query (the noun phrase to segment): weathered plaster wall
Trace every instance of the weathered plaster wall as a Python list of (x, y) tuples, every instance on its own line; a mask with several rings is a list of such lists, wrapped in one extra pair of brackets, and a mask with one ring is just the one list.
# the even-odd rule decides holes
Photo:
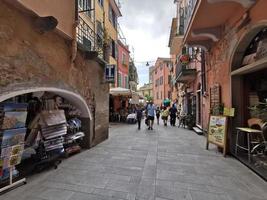
[(90, 138), (91, 145), (95, 145), (108, 137), (108, 106), (109, 96), (108, 92), (109, 86), (103, 80), (104, 69), (96, 61), (87, 61), (83, 59), (82, 53), (78, 52), (74, 65), (71, 65), (71, 42), (64, 39), (54, 32), (45, 33), (41, 35), (33, 30), (32, 23), (32, 18), (1, 2), (0, 3), (0, 95), (17, 90), (22, 90), (31, 87), (53, 87), (72, 91), (82, 96), (86, 101), (91, 112), (94, 117), (91, 121), (87, 119), (90, 124)]

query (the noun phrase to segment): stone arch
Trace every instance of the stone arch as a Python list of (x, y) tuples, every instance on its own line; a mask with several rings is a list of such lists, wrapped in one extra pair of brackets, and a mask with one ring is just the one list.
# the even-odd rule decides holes
[(264, 20), (248, 28), (241, 36), (239, 40), (233, 50), (230, 59), (230, 70), (233, 71), (241, 66), (245, 52), (247, 48), (253, 39), (262, 29), (267, 27), (267, 21), (265, 20)]
[(81, 111), (81, 117), (86, 118), (90, 118), (88, 119), (92, 120), (92, 115), (88, 106), (86, 102), (80, 95), (68, 90), (56, 88), (57, 87), (34, 87), (30, 88), (17, 90), (7, 92), (0, 95), (0, 102), (1, 102), (13, 97), (24, 94), (36, 92), (50, 92), (59, 95), (67, 100), (75, 106)]

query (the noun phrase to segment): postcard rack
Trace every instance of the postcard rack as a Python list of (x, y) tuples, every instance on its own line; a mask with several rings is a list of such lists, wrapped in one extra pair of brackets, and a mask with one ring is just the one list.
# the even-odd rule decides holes
[(12, 175), (18, 171), (15, 168), (21, 161), (22, 154), (24, 149), (24, 140), (26, 132), (25, 124), (27, 115), (27, 104), (6, 103), (0, 105), (0, 109), (2, 110), (0, 118), (0, 125), (1, 151), (0, 166), (1, 178), (4, 183), (9, 176), (9, 181), (7, 186), (0, 188), (0, 193), (26, 183), (26, 178), (22, 178), (19, 180), (14, 182), (14, 175)]

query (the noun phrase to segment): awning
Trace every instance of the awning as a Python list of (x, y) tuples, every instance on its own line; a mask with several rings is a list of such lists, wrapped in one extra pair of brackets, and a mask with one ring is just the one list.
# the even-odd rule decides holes
[(131, 96), (132, 94), (131, 90), (129, 89), (118, 87), (116, 88), (111, 88), (109, 93), (114, 96)]

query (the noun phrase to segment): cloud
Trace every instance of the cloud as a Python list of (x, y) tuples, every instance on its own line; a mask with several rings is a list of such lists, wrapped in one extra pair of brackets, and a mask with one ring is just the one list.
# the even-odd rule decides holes
[(169, 37), (172, 18), (175, 16), (175, 6), (172, 0), (120, 0), (122, 7), (121, 11), (123, 16), (119, 20), (121, 27), (129, 45), (134, 48), (134, 53), (132, 49), (131, 50), (135, 60), (138, 71), (140, 85), (148, 82), (149, 78), (148, 69), (149, 68), (145, 66), (147, 61), (155, 61), (159, 57), (169, 57), (169, 52), (168, 43)]

